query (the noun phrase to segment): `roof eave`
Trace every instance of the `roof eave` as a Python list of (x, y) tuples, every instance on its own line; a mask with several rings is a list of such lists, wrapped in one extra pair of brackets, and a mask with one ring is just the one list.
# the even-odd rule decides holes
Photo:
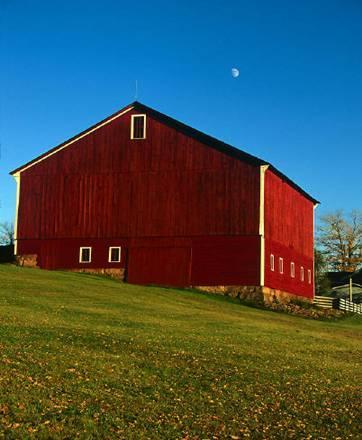
[(14, 175), (19, 173), (30, 166), (31, 166), (46, 156), (56, 152), (59, 148), (60, 149), (67, 144), (71, 143), (78, 138), (83, 136), (95, 129), (101, 126), (119, 115), (119, 116), (128, 110), (132, 110), (137, 102), (135, 101), (107, 117), (95, 124), (94, 124), (81, 132), (45, 152), (24, 164), (13, 170), (8, 174)]
[(298, 185), (283, 173), (276, 168), (271, 164), (269, 164), (270, 166), (269, 170), (271, 170), (277, 175), (284, 180), (295, 189), (311, 201), (312, 201), (315, 206), (319, 205), (320, 203), (319, 201), (314, 198), (310, 195)]

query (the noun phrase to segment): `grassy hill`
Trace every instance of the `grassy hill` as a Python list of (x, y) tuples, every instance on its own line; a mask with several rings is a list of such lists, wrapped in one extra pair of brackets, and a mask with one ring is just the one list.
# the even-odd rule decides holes
[(124, 285), (112, 280), (89, 275), (26, 269), (0, 264), (0, 438), (49, 438), (210, 439), (357, 438), (360, 432), (358, 424), (361, 341), (361, 320), (355, 317), (333, 322), (315, 321), (247, 307), (226, 299), (182, 290)]

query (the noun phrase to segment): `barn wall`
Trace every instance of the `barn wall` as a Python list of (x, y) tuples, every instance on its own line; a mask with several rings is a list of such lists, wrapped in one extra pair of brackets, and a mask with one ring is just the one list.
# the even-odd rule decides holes
[(218, 237), (212, 240), (205, 238), (193, 239), (192, 259), (191, 284), (195, 286), (224, 285), (226, 286), (235, 285), (240, 285), (255, 286), (260, 284), (260, 236), (240, 236), (238, 237)]
[[(314, 237), (313, 224), (314, 210), (313, 203), (285, 182), (271, 170), (267, 170), (265, 176), (265, 286), (286, 291), (292, 293), (309, 297), (313, 296), (314, 287), (313, 261)], [(279, 257), (283, 257), (284, 265), (284, 273), (280, 275), (278, 265)], [(271, 271), (270, 258), (273, 253), (275, 260), (275, 270)], [(291, 277), (290, 263), (295, 262), (295, 277)], [(300, 267), (304, 267), (305, 274), (304, 281), (300, 280)], [(308, 270), (311, 270), (312, 278), (310, 284), (308, 280)]]
[(129, 254), (129, 263), (127, 272), (127, 281), (136, 284), (155, 284), (184, 287), (190, 285), (191, 255), (191, 247), (180, 246), (168, 247), (162, 246), (140, 247), (130, 247)]
[[(206, 285), (259, 285), (259, 280), (260, 240), (258, 236), (236, 237), (219, 237), (134, 238), (130, 239), (57, 239), (35, 240), (19, 240), (19, 254), (38, 254), (38, 266), (45, 269), (77, 269), (126, 268), (126, 275), (129, 282), (140, 284), (158, 284), (174, 286)], [(121, 246), (121, 263), (108, 263), (108, 251), (110, 246)], [(92, 263), (79, 263), (79, 247), (92, 246)]]
[(187, 236), (210, 235), (253, 235), (258, 233), (259, 175), (258, 167), (243, 163), (202, 144), (151, 118), (147, 117), (147, 140), (130, 140), (130, 112), (26, 170), (21, 173), (21, 192), (20, 197), (18, 238), (34, 239), (73, 238)]
[[(128, 240), (120, 239), (57, 239), (35, 240), (19, 240), (18, 247), (18, 254), (38, 254), (37, 262), (39, 267), (50, 270), (55, 269), (85, 269), (89, 268), (93, 269), (104, 268), (124, 268), (127, 256), (127, 250)], [(108, 263), (108, 257), (109, 247), (121, 247), (121, 263)], [(92, 259), (91, 263), (79, 263), (79, 256), (80, 247), (92, 247)]]

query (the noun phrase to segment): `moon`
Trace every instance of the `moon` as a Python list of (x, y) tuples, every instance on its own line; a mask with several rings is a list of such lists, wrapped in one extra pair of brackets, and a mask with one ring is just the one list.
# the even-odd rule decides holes
[(233, 78), (237, 78), (238, 77), (240, 73), (238, 69), (234, 67), (234, 68), (231, 69), (231, 74)]

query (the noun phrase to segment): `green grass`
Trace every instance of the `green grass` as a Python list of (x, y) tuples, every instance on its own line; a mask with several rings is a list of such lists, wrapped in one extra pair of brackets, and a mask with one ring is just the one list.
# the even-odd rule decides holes
[(72, 439), (76, 438), (177, 439), (200, 439), (249, 438), (253, 439), (356, 438), (360, 435), (358, 422), (361, 342), (361, 321), (357, 317), (331, 322), (310, 320), (244, 306), (221, 297), (205, 295), (189, 291), (122, 284), (112, 280), (89, 275), (19, 268), (0, 264), (0, 438)]

